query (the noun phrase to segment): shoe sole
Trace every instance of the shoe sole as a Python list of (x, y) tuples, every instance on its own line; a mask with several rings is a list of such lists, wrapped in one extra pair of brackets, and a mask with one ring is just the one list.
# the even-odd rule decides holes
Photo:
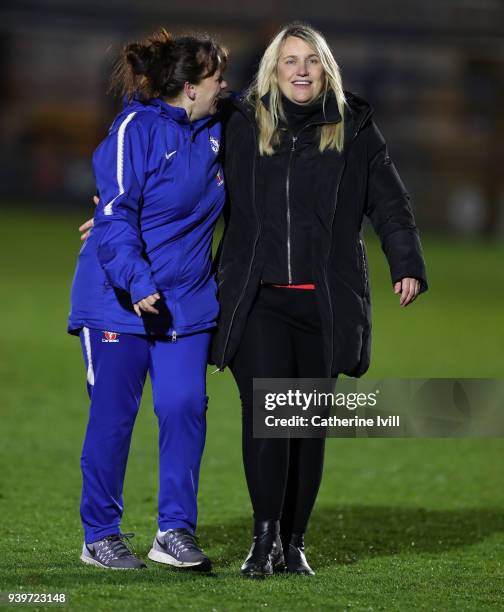
[(176, 559), (167, 553), (158, 550), (152, 547), (147, 556), (151, 560), (158, 563), (169, 565), (180, 568), (196, 568), (201, 567), (205, 571), (209, 571), (211, 566), (210, 561), (196, 562), (183, 562)]
[(241, 572), (240, 574), (242, 578), (248, 579), (251, 580), (263, 580), (267, 578), (268, 577), (273, 576), (273, 571), (271, 574), (267, 573), (253, 572)]
[(107, 566), (92, 558), (82, 555), (81, 554), (80, 559), (83, 563), (104, 569), (113, 570), (136, 570), (145, 569), (147, 566), (135, 568), (133, 567), (128, 568), (124, 567), (117, 567)]

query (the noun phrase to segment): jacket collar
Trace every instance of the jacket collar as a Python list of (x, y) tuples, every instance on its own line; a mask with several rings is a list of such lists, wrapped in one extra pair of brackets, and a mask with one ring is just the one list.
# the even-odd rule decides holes
[[(346, 104), (345, 107), (345, 134), (347, 138), (351, 140), (357, 134), (371, 118), (373, 114), (373, 107), (362, 97), (350, 91), (345, 91)], [(221, 116), (224, 118), (234, 110), (238, 110), (243, 115), (251, 122), (255, 124), (255, 114), (253, 105), (246, 99), (244, 94), (235, 92), (230, 94), (227, 98), (223, 99), (220, 106)], [(327, 109), (330, 113), (335, 106), (339, 116), (338, 106), (331, 95), (332, 101)], [(265, 98), (265, 103), (269, 102), (269, 94), (262, 97)], [(328, 119), (336, 119), (335, 115), (327, 115)]]
[(156, 98), (149, 101), (148, 105), (150, 105), (159, 112), (160, 115), (168, 117), (180, 124), (189, 124), (190, 122), (185, 109), (180, 107), (170, 105), (160, 98)]
[[(314, 114), (310, 123), (321, 124), (338, 123), (342, 119), (335, 99), (333, 95), (328, 95), (323, 105), (321, 98), (313, 104), (307, 105), (299, 105), (284, 98), (284, 110), (288, 116), (290, 113), (302, 115), (305, 114)], [(270, 92), (267, 92), (261, 99), (261, 101), (269, 111), (270, 103)]]
[(190, 127), (195, 130), (199, 129), (208, 123), (213, 120), (213, 116), (207, 116), (191, 122), (188, 117), (185, 109), (183, 108), (170, 105), (160, 98), (155, 98), (145, 102), (135, 98), (130, 102), (128, 103), (124, 110), (129, 110), (127, 112), (145, 110), (158, 113), (160, 115), (171, 119), (181, 125), (184, 125)]
[[(345, 141), (350, 142), (371, 118), (374, 112), (373, 108), (367, 101), (357, 94), (353, 93), (349, 91), (345, 91), (346, 104), (345, 107)], [(246, 99), (244, 94), (234, 92), (221, 101), (220, 108), (221, 117), (225, 118), (234, 110), (238, 110), (242, 114), (253, 124), (255, 124), (255, 110), (252, 104)], [(265, 95), (266, 101), (270, 100), (268, 94)], [(337, 110), (337, 105), (333, 99), (333, 103)]]

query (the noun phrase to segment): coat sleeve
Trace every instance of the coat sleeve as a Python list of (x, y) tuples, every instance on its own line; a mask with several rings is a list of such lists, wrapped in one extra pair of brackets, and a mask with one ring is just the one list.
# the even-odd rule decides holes
[(222, 252), (226, 231), (229, 226), (229, 222), (231, 207), (229, 195), (228, 179), (231, 172), (231, 161), (234, 155), (238, 155), (238, 153), (233, 145), (235, 134), (234, 124), (237, 120), (231, 118), (232, 116), (228, 101), (224, 101), (227, 105), (221, 114), (224, 130), (224, 136), (220, 151), (221, 160), (225, 175), (225, 181), (226, 197), (221, 215), (222, 225), (222, 234), (212, 264), (212, 273), (217, 274), (219, 269)]
[(100, 200), (100, 204), (96, 212), (94, 230), (96, 234), (98, 258), (111, 285), (129, 293), (133, 304), (157, 291), (149, 264), (144, 255), (144, 244), (141, 237), (139, 219), (142, 203), (142, 192), (145, 180), (148, 145), (147, 135), (142, 133), (138, 122), (131, 122), (134, 116), (133, 112), (124, 119), (116, 133), (111, 134), (102, 144), (97, 151), (94, 158), (95, 173)]
[(421, 244), (410, 204), (410, 197), (388, 153), (386, 143), (375, 123), (370, 122), (368, 138), (368, 183), (365, 213), (369, 218), (381, 242), (382, 248), (387, 258), (393, 284), (405, 277), (417, 278), (421, 283), (420, 292), (426, 291), (428, 287)]

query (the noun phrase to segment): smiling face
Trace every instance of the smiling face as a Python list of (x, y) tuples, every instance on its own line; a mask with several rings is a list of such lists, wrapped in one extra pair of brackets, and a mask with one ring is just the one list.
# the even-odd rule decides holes
[(215, 74), (202, 80), (198, 84), (190, 86), (193, 95), (192, 106), (191, 119), (195, 120), (205, 116), (215, 114), (217, 110), (217, 105), (220, 94), (227, 86), (227, 84), (223, 77), (220, 70), (217, 70)]
[(315, 100), (321, 93), (324, 83), (324, 71), (319, 56), (314, 49), (303, 40), (293, 36), (288, 36), (281, 49), (277, 65), (277, 78), (279, 87), (283, 95), (293, 102), (300, 104), (308, 104)]

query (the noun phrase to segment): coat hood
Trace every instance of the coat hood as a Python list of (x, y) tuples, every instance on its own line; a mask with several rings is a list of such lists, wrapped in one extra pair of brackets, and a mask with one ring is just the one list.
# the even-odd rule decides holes
[[(372, 106), (363, 98), (359, 95), (349, 91), (345, 91), (346, 104), (345, 107), (345, 132), (346, 140), (351, 139), (371, 120), (374, 111)], [(228, 97), (222, 100), (219, 110), (220, 116), (224, 119), (237, 110), (251, 122), (255, 123), (255, 117), (254, 106), (245, 97), (243, 92), (232, 92)], [(326, 113), (327, 122), (330, 123), (339, 121), (341, 117), (335, 99), (331, 96), (328, 101)], [(261, 100), (267, 107), (269, 102), (269, 92)]]
[(345, 90), (346, 106), (345, 120), (347, 128), (353, 127), (352, 131), (346, 129), (344, 133), (355, 137), (365, 124), (372, 119), (374, 111), (373, 107), (362, 97), (354, 93)]

